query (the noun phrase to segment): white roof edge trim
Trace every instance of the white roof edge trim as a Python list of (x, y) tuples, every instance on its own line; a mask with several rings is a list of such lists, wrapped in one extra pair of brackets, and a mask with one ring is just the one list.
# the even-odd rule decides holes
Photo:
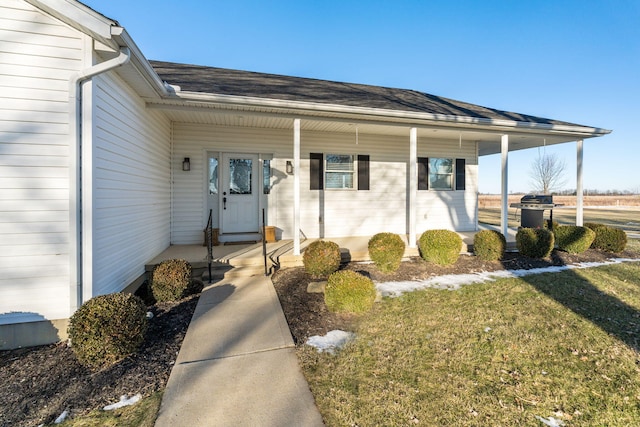
[(135, 42), (128, 33), (124, 27), (112, 26), (111, 33), (115, 41), (121, 46), (127, 47), (131, 50), (132, 56), (135, 59), (133, 64), (136, 69), (141, 75), (154, 89), (160, 97), (167, 97), (172, 94), (160, 78), (144, 55)]
[(107, 40), (111, 38), (111, 27), (118, 23), (102, 15), (85, 5), (75, 0), (24, 0), (33, 6), (44, 11), (52, 16), (81, 31), (97, 38), (101, 38)]
[(427, 121), (447, 122), (452, 124), (481, 125), (495, 127), (513, 128), (520, 131), (533, 130), (575, 134), (587, 137), (601, 136), (611, 133), (611, 130), (582, 126), (573, 126), (520, 122), (509, 120), (504, 120), (477, 118), (465, 116), (458, 116), (393, 110), (332, 104), (323, 104), (300, 101), (281, 100), (269, 98), (245, 97), (233, 95), (207, 94), (196, 92), (182, 92), (166, 100), (174, 100), (209, 102), (247, 106), (283, 108), (312, 111), (317, 112), (346, 113), (378, 116), (383, 117)]

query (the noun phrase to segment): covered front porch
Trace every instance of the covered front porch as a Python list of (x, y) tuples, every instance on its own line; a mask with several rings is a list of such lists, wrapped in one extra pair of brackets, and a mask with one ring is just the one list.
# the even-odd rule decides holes
[[(248, 275), (271, 274), (275, 268), (285, 268), (303, 266), (302, 255), (294, 255), (294, 243), (292, 239), (285, 239), (264, 245), (266, 252), (266, 265), (262, 242), (213, 246), (212, 277), (231, 276), (235, 275), (244, 276)], [(203, 273), (208, 278), (208, 259), (207, 247), (202, 245), (172, 245), (152, 259), (146, 266), (146, 271), (151, 271), (154, 266), (165, 260), (172, 259), (186, 259), (191, 265), (196, 275)], [(327, 239), (337, 243), (341, 249), (343, 262), (363, 262), (370, 261), (368, 250), (368, 242), (372, 236), (353, 236)], [(458, 232), (463, 241), (462, 252), (472, 252), (473, 241), (476, 231)], [(402, 235), (406, 245), (405, 257), (414, 257), (419, 256), (418, 248), (408, 246), (407, 235)], [(506, 236), (508, 249), (515, 246), (515, 239), (516, 229), (510, 228)], [(302, 252), (309, 244), (319, 239), (311, 238), (303, 240), (301, 244)], [(491, 229), (498, 230), (498, 226), (480, 224), (479, 229)]]

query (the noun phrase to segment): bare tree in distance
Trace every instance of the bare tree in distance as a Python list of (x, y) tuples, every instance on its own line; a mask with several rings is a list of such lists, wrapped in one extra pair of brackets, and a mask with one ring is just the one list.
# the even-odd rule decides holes
[(565, 162), (557, 157), (555, 154), (539, 153), (532, 163), (530, 174), (531, 179), (530, 183), (534, 190), (543, 194), (549, 194), (553, 190), (557, 190), (566, 183), (566, 179), (563, 177), (566, 166)]

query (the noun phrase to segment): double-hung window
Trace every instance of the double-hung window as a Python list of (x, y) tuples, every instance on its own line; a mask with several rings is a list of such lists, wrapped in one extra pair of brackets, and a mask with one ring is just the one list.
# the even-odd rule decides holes
[(417, 161), (418, 171), (418, 190), (465, 190), (466, 186), (465, 169), (465, 158), (453, 159), (454, 158), (419, 157)]
[(370, 190), (370, 156), (361, 154), (356, 155), (342, 154), (334, 154), (310, 153), (309, 160), (310, 182), (310, 190), (340, 189), (366, 191)]
[(325, 154), (325, 183), (327, 189), (354, 189), (355, 162), (354, 155), (334, 154)]
[(433, 158), (429, 158), (429, 174), (428, 178), (429, 182), (429, 188), (433, 190), (453, 190), (453, 174), (454, 170), (453, 165), (453, 159), (449, 158)]

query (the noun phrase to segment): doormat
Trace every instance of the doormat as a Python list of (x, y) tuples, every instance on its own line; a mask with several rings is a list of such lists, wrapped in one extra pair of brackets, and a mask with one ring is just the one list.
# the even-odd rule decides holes
[(252, 240), (248, 241), (244, 241), (230, 242), (225, 242), (224, 244), (225, 246), (232, 245), (249, 245), (258, 243), (258, 241)]

